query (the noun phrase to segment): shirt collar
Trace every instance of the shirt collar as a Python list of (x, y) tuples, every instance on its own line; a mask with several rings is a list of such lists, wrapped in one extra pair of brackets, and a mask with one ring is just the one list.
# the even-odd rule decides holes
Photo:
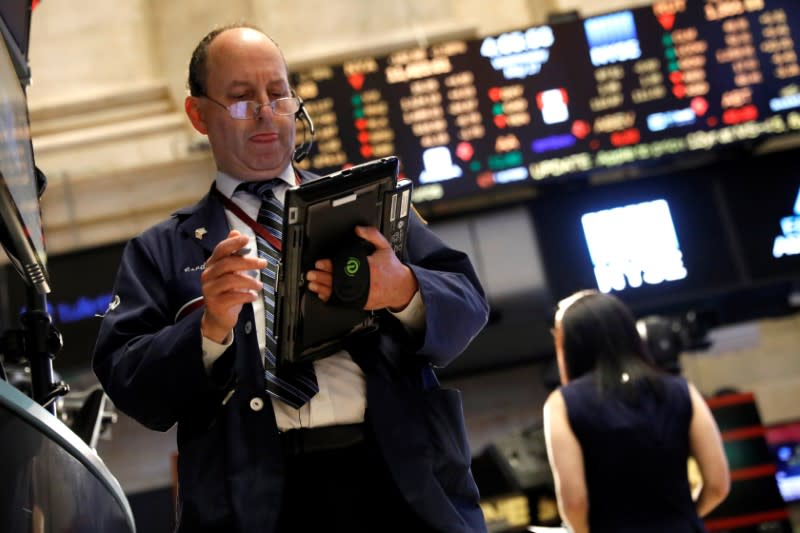
[[(294, 168), (290, 165), (287, 165), (283, 172), (274, 179), (278, 179), (284, 182), (275, 186), (273, 190), (276, 198), (283, 204), (286, 188), (294, 188), (297, 186)], [(217, 188), (228, 198), (232, 198), (237, 187), (243, 181), (230, 175), (218, 170), (215, 179)]]

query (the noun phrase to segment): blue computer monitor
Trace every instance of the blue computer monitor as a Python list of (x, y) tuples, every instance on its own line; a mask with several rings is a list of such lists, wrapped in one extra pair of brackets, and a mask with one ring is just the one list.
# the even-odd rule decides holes
[(800, 421), (766, 427), (766, 439), (770, 450), (774, 458), (777, 469), (776, 474), (776, 479), (780, 493), (786, 503), (790, 503), (800, 501)]

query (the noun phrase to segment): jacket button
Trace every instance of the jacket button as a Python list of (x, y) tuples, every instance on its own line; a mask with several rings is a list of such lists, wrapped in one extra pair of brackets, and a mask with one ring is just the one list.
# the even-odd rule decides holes
[(250, 401), (249, 403), (251, 410), (257, 412), (262, 410), (264, 406), (264, 402), (262, 398), (258, 397), (253, 397)]
[(244, 330), (246, 334), (250, 334), (251, 333), (253, 328), (252, 323), (251, 321), (247, 321), (244, 326)]

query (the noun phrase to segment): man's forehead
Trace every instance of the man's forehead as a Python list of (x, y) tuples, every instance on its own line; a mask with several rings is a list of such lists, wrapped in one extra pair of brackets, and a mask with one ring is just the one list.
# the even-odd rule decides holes
[[(274, 78), (267, 81), (267, 87), (273, 89), (280, 89), (288, 87), (289, 83), (287, 79), (282, 75), (276, 75)], [(235, 79), (228, 81), (226, 86), (232, 88), (240, 88), (245, 89), (253, 87), (253, 81), (244, 79)]]
[(271, 71), (269, 85), (283, 86), (288, 85), (288, 70), (282, 55), (276, 45), (267, 37), (261, 34), (261, 40), (257, 41), (236, 39), (227, 41), (216, 41), (225, 35), (221, 34), (209, 45), (207, 73), (209, 78), (213, 78), (216, 73), (224, 73), (223, 76), (233, 78), (229, 81), (225, 81), (225, 85), (253, 85), (249, 74), (259, 71), (263, 73), (262, 66)]
[(273, 41), (265, 34), (255, 29), (244, 27), (236, 27), (227, 29), (219, 33), (210, 44), (210, 47), (217, 43), (232, 42), (251, 43), (264, 42), (274, 46)]
[(276, 44), (267, 36), (259, 31), (248, 28), (233, 28), (220, 33), (208, 46), (208, 61), (213, 61), (228, 63), (232, 56), (247, 56), (263, 54), (265, 57), (276, 58), (284, 63), (282, 54)]

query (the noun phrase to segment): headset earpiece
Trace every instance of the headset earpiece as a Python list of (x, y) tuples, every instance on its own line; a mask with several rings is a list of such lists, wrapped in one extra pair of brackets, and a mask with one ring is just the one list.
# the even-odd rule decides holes
[(302, 99), (298, 95), (297, 97), (301, 105), (295, 115), (295, 120), (301, 120), (305, 126), (304, 130), (303, 141), (294, 151), (293, 159), (295, 162), (299, 162), (303, 160), (308, 156), (313, 145), (315, 130), (313, 122), (305, 107)]

